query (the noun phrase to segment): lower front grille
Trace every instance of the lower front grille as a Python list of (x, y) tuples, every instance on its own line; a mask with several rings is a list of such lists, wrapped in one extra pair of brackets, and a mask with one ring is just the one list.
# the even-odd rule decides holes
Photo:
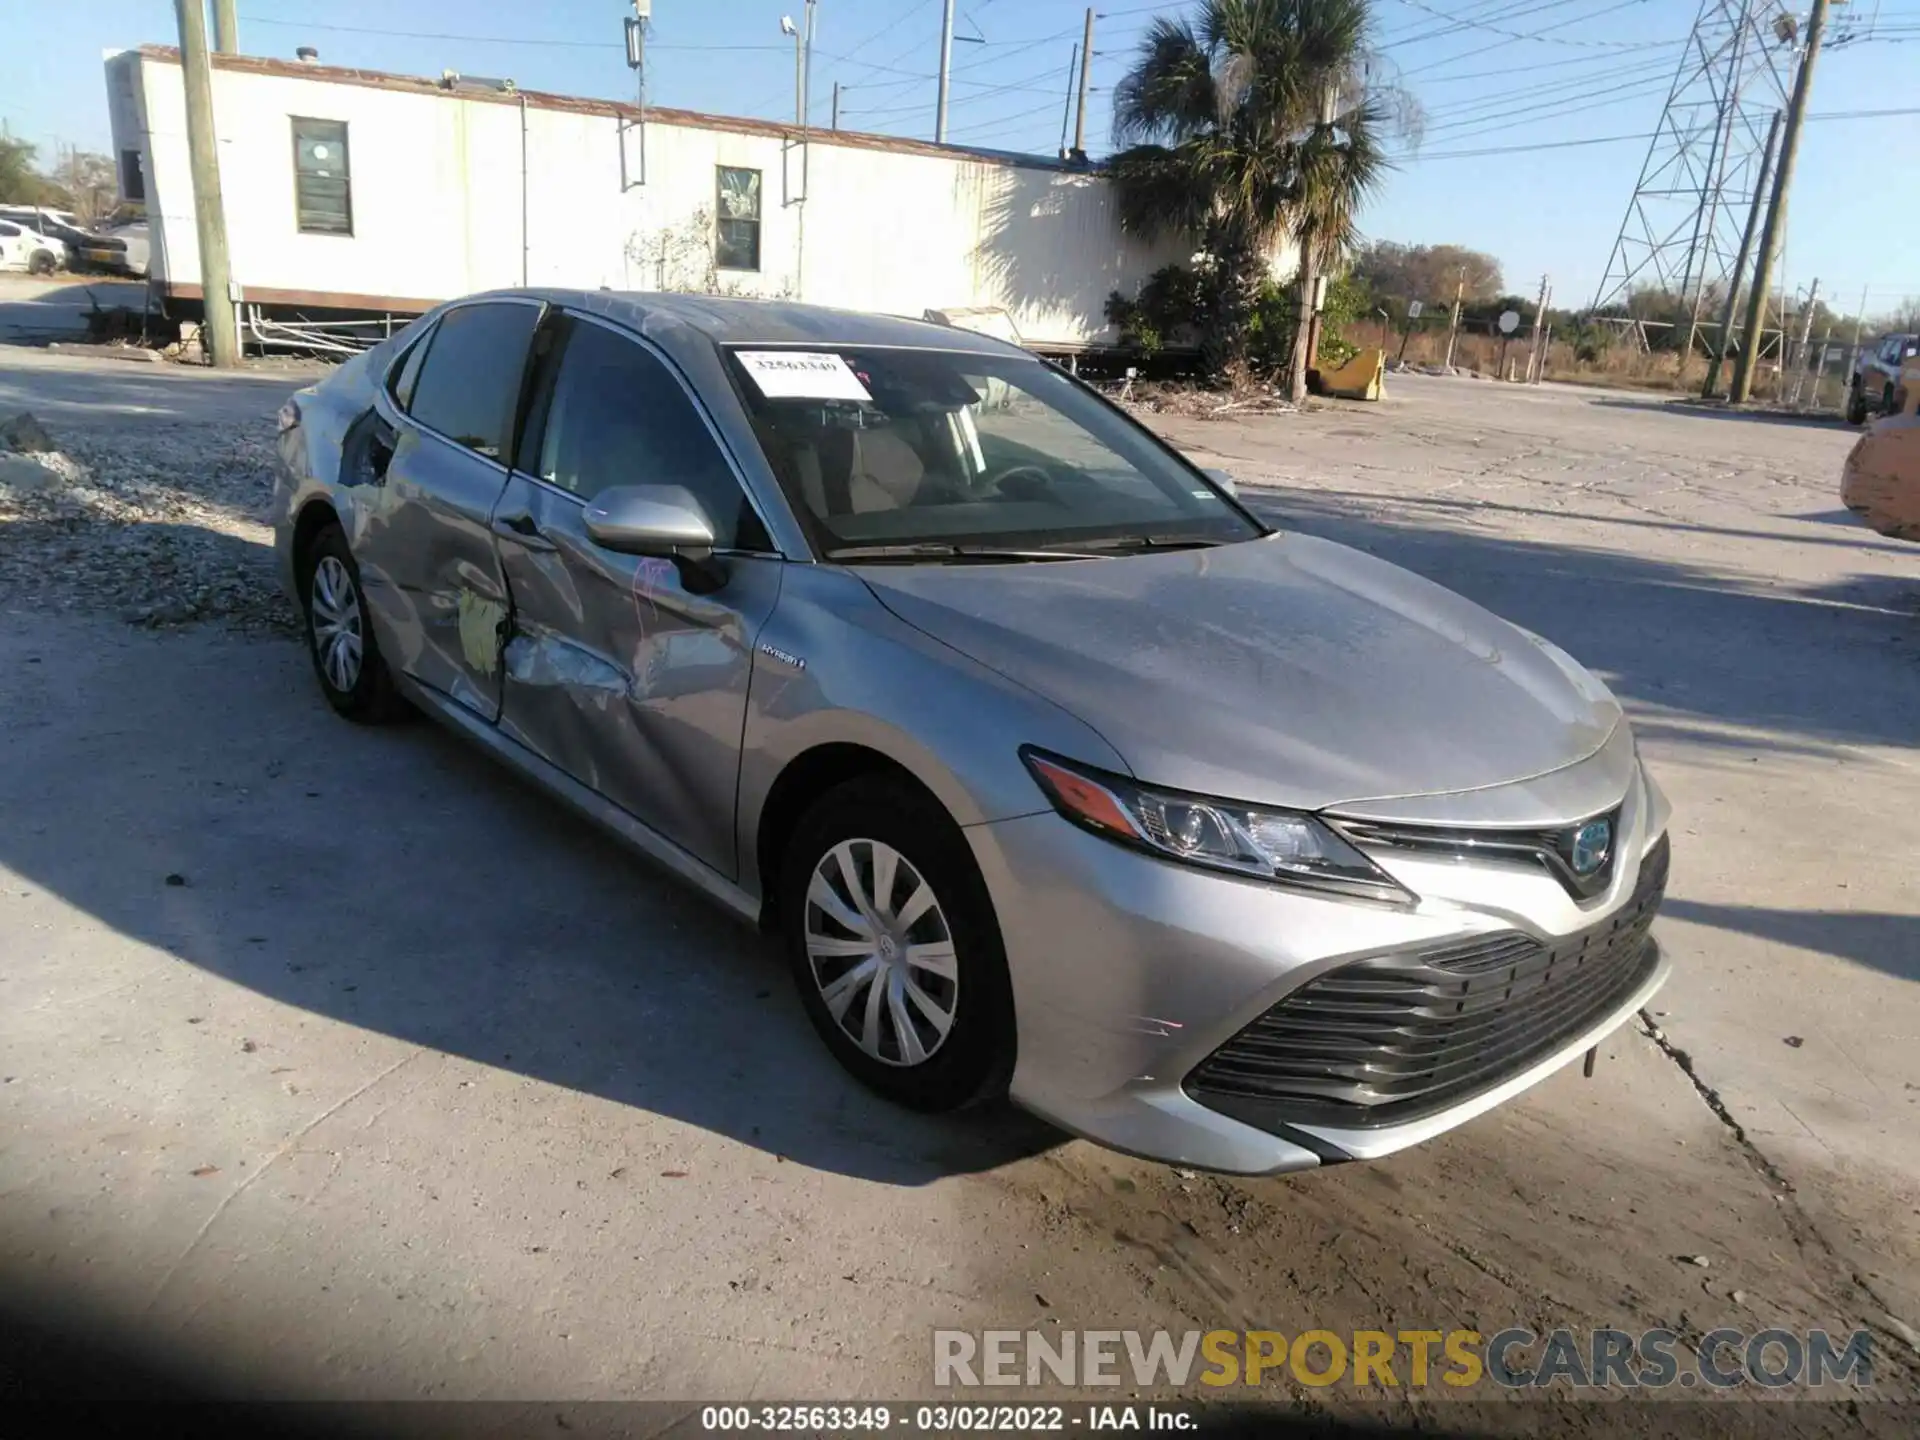
[(1601, 924), (1549, 944), (1512, 931), (1405, 954), (1364, 960), (1331, 970), (1294, 990), (1190, 1072), (1183, 1089), (1202, 1105), (1269, 1131), (1289, 1123), (1377, 1126), (1414, 1120), (1447, 1108), (1514, 1075), (1595, 1023), (1634, 991), (1658, 964), (1649, 930), (1666, 888), (1670, 849), (1664, 836), (1643, 859), (1635, 891), (1625, 905)]

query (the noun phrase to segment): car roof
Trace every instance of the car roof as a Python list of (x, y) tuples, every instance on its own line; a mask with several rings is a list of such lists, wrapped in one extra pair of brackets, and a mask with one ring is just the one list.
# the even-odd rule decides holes
[(1030, 353), (988, 335), (919, 320), (788, 301), (678, 293), (528, 288), (491, 294), (529, 296), (606, 318), (636, 330), (669, 349), (700, 341), (712, 346), (860, 346), (931, 349), (1024, 357)]

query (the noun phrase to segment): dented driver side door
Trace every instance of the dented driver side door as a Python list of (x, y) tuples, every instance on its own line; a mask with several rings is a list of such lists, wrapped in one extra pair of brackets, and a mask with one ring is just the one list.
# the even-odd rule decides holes
[(408, 676), (490, 721), (499, 718), (503, 690), (500, 657), (509, 593), (490, 522), (507, 480), (529, 343), (544, 308), (535, 301), (501, 300), (461, 306), (443, 312), (416, 367), (410, 354), (386, 400), (394, 408), (390, 450), (382, 458), (353, 543), (383, 656)]
[[(536, 340), (536, 372), (518, 459), (492, 520), (513, 604), (504, 653), (502, 731), (725, 876), (736, 876), (735, 805), (748, 687), (757, 635), (776, 604), (784, 568), (718, 439), (689, 388), (666, 358), (623, 329), (561, 312)], [(728, 579), (708, 594), (688, 590), (671, 562), (602, 550), (585, 532), (585, 504), (610, 485), (683, 484), (708, 513)]]

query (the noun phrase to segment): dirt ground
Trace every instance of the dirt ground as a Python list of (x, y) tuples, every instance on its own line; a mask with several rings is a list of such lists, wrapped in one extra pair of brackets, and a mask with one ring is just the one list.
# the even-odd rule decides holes
[[(1659, 931), (1677, 974), (1640, 1023), (1514, 1104), (1391, 1161), (1263, 1182), (1195, 1175), (1106, 1153), (1006, 1110), (936, 1121), (895, 1112), (846, 1080), (815, 1041), (768, 947), (428, 725), (366, 732), (327, 713), (296, 643), (213, 620), (154, 629), (0, 590), (0, 1285), (15, 1308), (229, 1395), (346, 1398), (926, 1398), (933, 1329), (1672, 1329), (1687, 1347), (1715, 1328), (1872, 1331), (1875, 1387), (1859, 1406), (1769, 1405), (1766, 1433), (1903, 1434), (1920, 1386), (1920, 752), (1920, 553), (1857, 528), (1836, 501), (1846, 430), (1712, 415), (1606, 393), (1394, 376), (1388, 402), (1256, 419), (1160, 422), (1204, 464), (1226, 466), (1272, 518), (1370, 549), (1459, 589), (1561, 644), (1615, 685), (1676, 808), (1674, 888)], [(0, 416), (27, 405), (99, 460), (147, 425), (229, 456), (291, 385), (0, 354)], [(1390, 1424), (1526, 1431), (1675, 1434), (1670, 1406), (1567, 1407), (1568, 1392), (1469, 1413), (1440, 1390), (1316, 1393), (1270, 1378), (1264, 1394), (1352, 1407)]]

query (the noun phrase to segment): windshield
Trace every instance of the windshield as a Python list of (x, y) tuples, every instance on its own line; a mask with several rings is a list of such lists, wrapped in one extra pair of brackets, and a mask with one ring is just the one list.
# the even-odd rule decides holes
[(1035, 358), (952, 352), (849, 348), (826, 350), (733, 350), (731, 362), (761, 445), (795, 508), (809, 520), (816, 544), (829, 558), (887, 547), (1111, 548), (1112, 543), (1222, 543), (1253, 538), (1263, 532), (1216, 488), (1074, 382)]

